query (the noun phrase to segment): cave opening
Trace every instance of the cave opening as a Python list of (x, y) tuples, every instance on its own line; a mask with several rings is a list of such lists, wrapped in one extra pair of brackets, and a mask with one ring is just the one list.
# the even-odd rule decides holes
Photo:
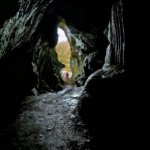
[[(62, 18), (58, 25), (57, 32), (58, 37), (57, 46), (56, 44), (55, 48), (57, 55), (58, 59), (64, 66), (65, 67), (60, 70), (61, 77), (64, 82), (64, 85), (75, 85), (75, 78), (80, 74), (79, 61), (78, 54), (75, 54), (75, 52), (74, 50), (76, 45), (79, 45), (75, 43), (75, 37), (74, 39), (73, 35), (67, 25), (65, 20), (63, 19)], [(79, 53), (77, 49), (77, 51), (76, 53)]]
[(71, 54), (70, 45), (64, 31), (63, 31), (59, 26), (57, 30), (58, 36), (58, 41), (56, 46), (55, 49), (58, 56), (58, 59), (64, 66), (65, 64), (64, 68), (61, 69), (60, 72), (62, 80), (66, 83), (69, 83), (71, 81), (72, 73), (70, 66), (70, 60)]

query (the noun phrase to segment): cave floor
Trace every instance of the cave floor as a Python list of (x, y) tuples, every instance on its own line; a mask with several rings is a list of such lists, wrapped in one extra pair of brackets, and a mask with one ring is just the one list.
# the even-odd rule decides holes
[(57, 93), (46, 93), (36, 96), (29, 96), (23, 101), (21, 105), (20, 112), (17, 117), (17, 118), (7, 130), (2, 134), (7, 134), (5, 141), (5, 143), (7, 139), (7, 144), (4, 143), (2, 139), (3, 144), (1, 148), (5, 150), (9, 149), (10, 150), (90, 150), (90, 138), (88, 130), (84, 124), (80, 119), (75, 111), (77, 106), (78, 98), (83, 87), (75, 87), (67, 86), (64, 90)]

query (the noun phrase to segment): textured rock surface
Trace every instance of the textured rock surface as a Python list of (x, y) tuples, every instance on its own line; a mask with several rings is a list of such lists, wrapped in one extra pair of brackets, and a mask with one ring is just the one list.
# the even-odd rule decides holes
[(57, 54), (54, 48), (50, 48), (48, 45), (48, 42), (43, 42), (40, 38), (36, 44), (35, 49), (33, 56), (34, 71), (37, 73), (38, 77), (38, 82), (37, 86), (36, 86), (39, 92), (41, 92), (45, 90), (47, 91), (52, 90), (57, 91), (62, 89), (62, 83), (63, 83), (60, 76), (60, 70), (65, 66), (59, 62), (57, 56)]
[[(62, 67), (57, 60), (57, 55), (52, 54), (55, 53), (49, 49), (53, 48), (57, 42), (57, 17), (53, 16), (53, 17), (49, 16), (52, 15), (45, 12), (51, 1), (41, 0), (43, 1), (20, 1), (20, 6), (19, 10), (16, 15), (12, 18), (5, 22), (4, 27), (0, 31), (0, 62), (2, 74), (1, 80), (2, 79), (4, 83), (6, 79), (9, 84), (14, 85), (14, 89), (20, 88), (22, 92), (23, 91), (27, 91), (35, 87), (38, 83), (38, 87), (44, 81), (49, 89), (53, 89), (56, 90), (61, 89), (61, 80), (56, 67), (56, 64), (58, 64), (58, 70)], [(17, 77), (11, 78), (5, 78), (6, 74), (11, 75), (14, 71)], [(29, 80), (35, 80), (39, 81), (33, 84)], [(32, 75), (31, 77), (30, 74), (35, 74), (35, 79), (32, 79)], [(56, 87), (49, 80), (55, 81)], [(47, 75), (50, 79), (44, 75), (44, 72), (48, 72)], [(23, 66), (24, 65), (30, 66), (30, 70), (26, 67)], [(14, 66), (9, 59), (13, 59)], [(54, 23), (49, 23), (48, 19)], [(15, 82), (21, 85), (14, 84)], [(47, 24), (44, 24), (46, 20)], [(56, 59), (52, 58), (56, 56)], [(6, 68), (12, 68), (10, 70)], [(21, 73), (23, 69), (24, 73)], [(51, 59), (51, 55), (53, 55), (52, 57)], [(9, 62), (7, 62), (10, 61), (10, 65)], [(22, 61), (22, 67), (21, 65)], [(25, 85), (24, 82), (22, 82), (25, 81)]]
[(5, 21), (15, 15), (15, 14), (18, 10), (19, 6), (18, 0), (10, 0), (12, 1), (8, 0), (1, 0), (0, 3), (0, 21), (1, 19), (0, 24), (0, 29), (2, 27)]
[(91, 145), (90, 140), (87, 129), (82, 121), (78, 117), (74, 112), (74, 111), (77, 106), (78, 98), (80, 94), (81, 88), (66, 87), (63, 91), (56, 93), (48, 93), (42, 94), (36, 97), (34, 96), (27, 97), (22, 103), (20, 109), (20, 113), (17, 117), (16, 121), (6, 130), (2, 133), (0, 129), (1, 150), (31, 150), (70, 150), (74, 149), (81, 150), (90, 149)]
[[(99, 146), (99, 142), (97, 138), (100, 134), (102, 138), (103, 137), (102, 141), (107, 144), (108, 140), (112, 146), (117, 146), (118, 142), (122, 144), (126, 141), (124, 137), (127, 133), (127, 128), (124, 130), (126, 126), (125, 120), (128, 113), (126, 110), (127, 105), (127, 101), (123, 100), (122, 96), (126, 99), (125, 85), (127, 84), (126, 80), (127, 78), (124, 66), (125, 62), (125, 42), (123, 20), (123, 6), (122, 1), (119, 1), (112, 6), (111, 17), (107, 32), (105, 29), (105, 33), (107, 36), (108, 40), (110, 43), (106, 50), (105, 61), (103, 67), (95, 72), (89, 76), (85, 83), (78, 105), (78, 109), (79, 113), (90, 129), (91, 133), (94, 137), (95, 145)], [(89, 58), (90, 60), (87, 59), (87, 61), (94, 60), (94, 52)], [(95, 65), (88, 68), (94, 69)], [(120, 137), (125, 140), (123, 142)]]
[(112, 6), (111, 14), (111, 18), (109, 23), (108, 28), (105, 34), (106, 34), (107, 38), (108, 38), (109, 44), (106, 50), (105, 64), (104, 64), (103, 68), (113, 65), (120, 64), (120, 65), (124, 65), (125, 63), (125, 35), (124, 26), (123, 9), (123, 5), (122, 1), (118, 1), (117, 3)]
[(81, 94), (78, 105), (78, 111), (80, 115), (89, 128), (90, 132), (93, 137), (93, 141), (96, 148), (101, 148), (99, 140), (100, 138), (102, 143), (108, 147), (111, 145), (111, 147), (119, 147), (119, 145), (123, 145), (129, 142), (125, 137), (126, 137), (128, 133), (127, 119), (128, 111), (126, 108), (128, 107), (127, 95), (126, 94), (127, 91), (124, 91), (124, 87), (126, 84), (126, 80), (124, 76), (123, 71), (118, 65), (111, 70), (106, 72), (102, 71), (104, 70), (99, 70), (94, 73), (90, 75), (85, 84), (85, 86)]
[[(61, 90), (61, 83), (56, 66), (56, 62), (58, 64), (57, 58), (53, 58), (57, 56), (52, 53), (50, 49), (54, 47), (57, 42), (57, 17), (48, 13), (47, 10), (48, 6), (52, 3), (48, 0), (39, 0), (37, 1), (31, 0), (23, 1), (25, 0), (20, 0), (20, 5), (19, 9), (15, 15), (15, 13), (11, 14), (13, 17), (9, 19), (7, 17), (4, 19), (8, 19), (0, 30), (0, 66), (1, 72), (0, 76), (1, 104), (0, 115), (5, 125), (5, 122), (9, 122), (18, 109), (20, 101), (25, 95), (30, 94), (30, 90), (35, 87), (40, 86), (39, 90), (41, 90), (43, 87), (42, 83), (44, 82), (45, 86), (43, 90), (51, 90), (49, 89), (57, 90)], [(2, 5), (7, 9), (7, 5)], [(62, 66), (59, 63), (59, 68)], [(43, 74), (46, 72), (48, 74)], [(53, 23), (49, 22), (52, 21)], [(6, 108), (8, 109), (1, 109)], [(47, 24), (44, 23), (47, 22)]]
[[(83, 93), (83, 97), (86, 95), (85, 98), (86, 100), (83, 99), (80, 101), (84, 101), (84, 105), (90, 107), (89, 103), (95, 96), (95, 94), (98, 98), (100, 96), (98, 90), (101, 91), (102, 93), (107, 91), (106, 90), (103, 85), (106, 81), (106, 87), (108, 87), (108, 92), (109, 94), (109, 89), (112, 90), (110, 86), (112, 86), (110, 81), (115, 82), (115, 80), (117, 85), (119, 83), (117, 83), (120, 79), (120, 82), (124, 82), (123, 77), (125, 80), (125, 71), (124, 66), (125, 60), (124, 56), (125, 50), (125, 42), (123, 20), (123, 13), (122, 15), (123, 10), (123, 6), (122, 1), (119, 1), (112, 6), (111, 17), (107, 32), (105, 29), (105, 34), (106, 34), (110, 43), (107, 48), (106, 50), (105, 61), (103, 66), (101, 70), (97, 72), (93, 72), (98, 69), (98, 65), (97, 67), (94, 62), (95, 61), (99, 60), (95, 58), (98, 54), (94, 52), (87, 57), (88, 68), (87, 71), (92, 70), (90, 71), (94, 73), (89, 77), (85, 84), (85, 89)], [(89, 113), (90, 108), (86, 108), (86, 110), (84, 110), (84, 106), (82, 107), (82, 106), (82, 102), (79, 104), (81, 112), (86, 113), (84, 114)], [(97, 89), (97, 88), (101, 86), (103, 86), (101, 90)], [(96, 106), (93, 101), (93, 108), (96, 107)], [(93, 66), (92, 64), (90, 65), (93, 61)], [(115, 79), (118, 78), (118, 81)], [(88, 99), (87, 101), (89, 95), (89, 102)], [(101, 68), (100, 66), (99, 64), (99, 68)], [(96, 89), (94, 88), (92, 87), (96, 87), (96, 88)], [(94, 93), (94, 94), (91, 93), (95, 92)], [(99, 101), (95, 102), (98, 103), (98, 102)], [(93, 83), (92, 85), (90, 84)], [(82, 108), (83, 108), (83, 112), (82, 109)], [(101, 84), (102, 81), (102, 85)]]

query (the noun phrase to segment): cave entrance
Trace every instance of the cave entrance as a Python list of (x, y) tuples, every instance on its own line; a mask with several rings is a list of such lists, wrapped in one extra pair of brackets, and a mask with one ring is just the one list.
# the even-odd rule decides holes
[(73, 38), (71, 33), (67, 25), (66, 24), (64, 19), (61, 19), (61, 20), (58, 25), (57, 31), (58, 37), (58, 41), (56, 46), (55, 49), (58, 56), (58, 60), (63, 64), (66, 66), (64, 68), (60, 70), (61, 77), (65, 84), (75, 84), (75, 79), (76, 77), (79, 73), (79, 67), (77, 55), (76, 58), (74, 52)]
[(63, 29), (59, 27), (58, 27), (57, 31), (58, 37), (58, 41), (56, 46), (55, 49), (58, 56), (58, 60), (63, 64), (66, 66), (60, 71), (61, 77), (64, 82), (69, 83), (71, 81), (72, 77), (72, 72), (70, 66), (70, 65), (71, 49), (70, 44)]

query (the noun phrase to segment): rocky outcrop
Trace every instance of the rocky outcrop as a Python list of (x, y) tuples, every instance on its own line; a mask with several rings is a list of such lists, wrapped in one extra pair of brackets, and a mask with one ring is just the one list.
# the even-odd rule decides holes
[(40, 93), (46, 91), (57, 91), (62, 89), (62, 87), (63, 81), (61, 80), (60, 71), (64, 66), (64, 65), (59, 62), (58, 59), (57, 54), (54, 48), (50, 48), (48, 42), (43, 42), (40, 38), (36, 44), (35, 49), (33, 56), (33, 67), (34, 65), (33, 69), (36, 74), (37, 74), (38, 78), (38, 82), (36, 86), (36, 88)]
[[(123, 5), (121, 0), (120, 0), (114, 4), (113, 4), (111, 12), (111, 17), (109, 25), (106, 33), (105, 29), (105, 34), (107, 35), (109, 43), (105, 54), (105, 60), (103, 65), (101, 69), (99, 69), (89, 76), (84, 85), (83, 91), (81, 92), (81, 96), (78, 105), (78, 110), (79, 114), (83, 119), (90, 129), (93, 136), (99, 137), (99, 135), (103, 136), (104, 142), (108, 141), (111, 143), (110, 139), (114, 138), (115, 140), (120, 141), (119, 137), (125, 134), (125, 131), (121, 129), (124, 127), (123, 123), (123, 119), (125, 119), (126, 107), (127, 106), (121, 96), (126, 97), (124, 88), (127, 83), (126, 80), (126, 72), (124, 67), (125, 61), (125, 37), (124, 33), (123, 14)], [(97, 146), (99, 145), (99, 141), (95, 141)], [(113, 137), (114, 133), (118, 137)], [(91, 55), (91, 61), (93, 55)], [(95, 67), (91, 67), (92, 69)]]
[[(90, 69), (94, 72), (87, 80), (84, 86), (83, 95), (81, 95), (81, 98), (85, 94), (86, 96), (86, 99), (88, 99), (88, 97), (87, 95), (89, 95), (89, 100), (91, 96), (93, 100), (93, 98), (96, 94), (97, 99), (100, 96), (98, 91), (96, 91), (100, 89), (98, 87), (97, 90), (93, 89), (93, 87), (103, 86), (105, 86), (101, 84), (103, 83), (110, 84), (108, 87), (108, 92), (111, 85), (111, 80), (113, 81), (114, 80), (115, 82), (115, 78), (117, 78), (121, 80), (123, 75), (124, 79), (125, 77), (125, 72), (124, 65), (125, 61), (124, 57), (125, 49), (125, 37), (124, 33), (123, 14), (123, 5), (121, 0), (120, 0), (117, 2), (112, 6), (111, 17), (109, 25), (107, 31), (105, 29), (105, 34), (106, 34), (109, 41), (110, 42), (106, 50), (105, 61), (103, 65), (103, 67), (97, 66), (97, 68), (96, 67), (94, 61), (99, 60), (95, 58), (99, 55), (95, 52), (94, 52), (87, 57), (90, 59), (87, 59), (88, 65), (89, 68), (87, 70), (89, 71)], [(82, 108), (84, 109), (82, 106), (82, 100), (86, 103), (87, 102), (88, 104), (88, 100), (86, 100), (85, 101), (83, 97), (79, 105), (81, 105), (81, 110)], [(103, 89), (102, 87), (102, 93), (105, 92), (106, 89)], [(88, 114), (88, 109), (83, 111), (85, 113), (87, 112)], [(93, 62), (93, 65), (90, 66), (90, 63)], [(110, 80), (110, 83), (109, 82), (107, 83), (107, 80)], [(98, 70), (100, 70), (95, 72), (96, 69)], [(98, 69), (98, 67), (100, 68), (102, 69)], [(83, 114), (81, 113), (80, 113), (81, 115)], [(89, 93), (87, 94), (84, 93)], [(92, 86), (91, 84), (92, 82)]]
[(0, 21), (1, 19), (0, 24), (0, 28), (2, 28), (4, 23), (7, 19), (9, 19), (15, 15), (18, 10), (19, 6), (19, 0), (1, 0), (0, 3)]
[[(56, 45), (57, 41), (57, 25), (58, 21), (56, 16), (52, 13), (48, 13), (47, 10), (50, 5), (52, 1), (48, 1), (44, 0), (40, 1), (26, 1), (20, 0), (20, 7), (18, 11), (14, 17), (5, 22), (4, 27), (0, 31), (0, 57), (1, 71), (2, 72), (1, 78), (3, 81), (8, 80), (9, 84), (14, 85), (14, 90), (16, 87), (16, 92), (19, 87), (20, 89), (21, 93), (23, 91), (27, 92), (34, 87), (38, 86), (39, 90), (42, 86), (40, 88), (41, 83), (46, 82), (48, 89), (59, 90), (61, 86), (61, 79), (58, 73), (57, 69), (60, 69), (62, 64), (58, 63), (57, 56), (51, 49)], [(7, 74), (9, 75), (15, 71), (16, 76), (12, 82), (12, 78), (10, 77), (5, 78)], [(26, 65), (30, 65), (30, 69), (25, 69), (28, 67), (21, 66), (21, 62)], [(57, 86), (54, 86), (54, 83), (50, 83), (49, 80), (54, 81)], [(32, 76), (29, 75), (33, 73), (36, 78), (32, 79)], [(13, 59), (13, 63), (9, 64), (9, 60)], [(30, 80), (32, 81), (36, 80), (37, 82), (32, 83)], [(59, 66), (56, 69), (56, 63)], [(19, 83), (19, 86), (13, 83)], [(24, 58), (27, 54), (29, 57)], [(7, 69), (11, 67), (11, 70)], [(1, 64), (5, 64), (4, 66)], [(46, 74), (47, 71), (47, 76)], [(25, 85), (24, 83), (25, 80)]]
[[(111, 147), (116, 146), (117, 146), (119, 141), (120, 145), (126, 141), (121, 139), (124, 139), (127, 133), (126, 116), (128, 114), (128, 110), (126, 110), (127, 106), (128, 106), (127, 101), (128, 98), (124, 89), (124, 87), (126, 84), (126, 79), (120, 66), (117, 66), (110, 71), (106, 73), (102, 70), (97, 71), (91, 75), (90, 75), (85, 84), (85, 86), (83, 90), (79, 99), (78, 108), (78, 112), (79, 114), (82, 118), (89, 128), (90, 132), (93, 137), (93, 140), (95, 148), (99, 148), (103, 145), (111, 146)], [(102, 143), (102, 145), (98, 144), (100, 139)], [(108, 143), (109, 141), (110, 145)]]
[(108, 39), (109, 43), (109, 44), (106, 50), (105, 63), (103, 67), (103, 69), (105, 69), (110, 66), (113, 65), (119, 64), (121, 65), (125, 65), (125, 33), (124, 28), (123, 11), (123, 4), (121, 0), (112, 6), (111, 15), (111, 17), (107, 30), (105, 30), (105, 33)]
[[(10, 120), (11, 116), (15, 113), (22, 98), (26, 95), (31, 94), (31, 90), (36, 87), (40, 92), (47, 90), (58, 90), (62, 89), (61, 85), (61, 79), (57, 69), (60, 69), (61, 65), (57, 60), (57, 57), (52, 48), (56, 45), (57, 41), (57, 16), (52, 12), (48, 12), (49, 7), (52, 1), (46, 0), (36, 0), (38, 1), (30, 0), (20, 0), (20, 6), (16, 14), (11, 18), (6, 20), (3, 26), (0, 30), (0, 71), (1, 69), (0, 78), (0, 100), (0, 117), (4, 120)], [(59, 66), (56, 69), (56, 63)]]
[[(76, 82), (77, 86), (81, 86), (84, 85), (85, 82), (89, 75), (90, 75), (102, 67), (104, 63), (105, 53), (105, 48), (106, 48), (108, 43), (107, 39), (101, 30), (100, 32), (98, 27), (92, 27), (90, 31), (86, 32), (77, 31), (74, 35), (76, 41), (78, 41), (75, 43), (78, 43), (75, 47), (78, 58), (80, 63), (80, 73), (76, 78)], [(100, 44), (98, 44), (98, 42), (103, 42)]]

